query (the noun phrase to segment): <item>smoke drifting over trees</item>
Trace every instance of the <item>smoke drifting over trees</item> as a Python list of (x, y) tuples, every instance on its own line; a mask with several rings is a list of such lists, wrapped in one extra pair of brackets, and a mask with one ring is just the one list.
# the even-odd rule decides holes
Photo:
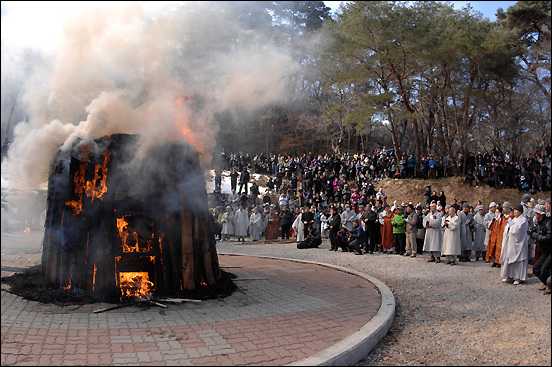
[[(12, 98), (21, 115), (10, 117), (14, 135), (7, 158), (2, 165), (3, 176), (18, 187), (34, 187), (46, 181), (49, 168), (57, 146), (65, 143), (68, 147), (76, 136), (88, 140), (115, 133), (141, 134), (142, 138), (139, 155), (144, 154), (153, 146), (167, 141), (186, 140), (203, 152), (202, 158), (208, 162), (215, 143), (215, 136), (219, 128), (213, 116), (222, 111), (231, 114), (261, 107), (279, 101), (286, 92), (286, 81), (299, 67), (283, 42), (280, 46), (271, 41), (272, 36), (248, 25), (255, 17), (241, 15), (231, 2), (212, 3), (196, 2), (162, 4), (124, 3), (83, 4), (78, 7), (67, 9), (59, 19), (60, 35), (59, 42), (48, 50), (32, 49), (21, 50), (19, 45), (2, 40), (2, 96), (3, 100), (2, 135), (8, 134), (7, 115), (10, 105), (8, 98)], [(22, 52), (32, 52), (33, 59), (22, 57)], [(3, 16), (10, 13), (3, 5)], [(25, 121), (13, 121), (17, 117)], [(14, 87), (11, 91), (3, 87)]]

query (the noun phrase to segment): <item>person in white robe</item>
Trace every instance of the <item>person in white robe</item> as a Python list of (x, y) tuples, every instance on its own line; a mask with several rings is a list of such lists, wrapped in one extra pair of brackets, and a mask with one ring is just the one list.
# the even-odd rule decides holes
[(242, 205), (240, 204), (238, 209), (235, 214), (235, 236), (238, 238), (238, 242), (245, 242), (245, 238), (248, 234), (249, 220), (249, 216), (248, 211), (244, 209)]
[(356, 213), (352, 210), (351, 209), (349, 204), (347, 204), (346, 206), (345, 204), (345, 209), (341, 215), (341, 219), (342, 227), (346, 228), (348, 232), (352, 231), (353, 227), (353, 221), (356, 217)]
[(529, 256), (528, 255), (528, 239), (527, 232), (529, 224), (523, 213), (523, 206), (519, 204), (514, 207), (514, 218), (509, 218), (506, 226), (504, 232), (501, 256), (499, 261), (502, 265), (501, 270), (501, 276), (504, 282), (511, 283), (517, 285), (526, 280)]
[(460, 224), (461, 254), (459, 257), (459, 261), (465, 262), (470, 260), (471, 253), (473, 249), (473, 240), (474, 220), (473, 216), (470, 212), (470, 207), (468, 203), (464, 202), (462, 206), (462, 210), (458, 214)]
[(447, 260), (446, 264), (455, 265), (457, 256), (461, 254), (460, 224), (460, 220), (458, 216), (454, 207), (450, 207), (446, 216), (442, 220), (442, 226), (444, 230), (442, 248), (441, 252), (442, 256), (446, 256)]
[(263, 225), (262, 216), (259, 212), (257, 207), (254, 207), (249, 222), (250, 233), (252, 240), (253, 241), (257, 241), (260, 239)]
[(325, 211), (321, 214), (320, 218), (321, 226), (321, 237), (324, 238), (329, 238), (329, 228), (328, 223), (330, 216), (329, 211), (326, 209), (323, 210)]
[[(485, 234), (484, 244), (485, 248), (484, 250), (486, 253), (488, 243), (489, 241), (490, 231), (491, 233), (490, 227), (493, 221), (497, 218), (496, 209), (497, 205), (495, 202), (491, 202), (489, 206), (489, 212), (485, 214), (484, 220), (485, 224), (486, 233)], [(482, 256), (485, 258), (486, 256), (487, 255)]]
[(298, 214), (295, 220), (292, 225), (292, 228), (296, 236), (296, 242), (300, 242), (304, 241), (304, 225), (302, 219), (302, 211), (301, 209), (301, 213)]
[(480, 257), (483, 258), (482, 254), (486, 247), (484, 242), (486, 233), (484, 215), (485, 215), (484, 210), (484, 205), (480, 205), (476, 208), (477, 212), (474, 217), (475, 228), (474, 235), (473, 249), (475, 252), (475, 260), (478, 261)]
[(425, 229), (425, 234), (424, 241), (423, 250), (431, 253), (431, 257), (427, 262), (434, 262), (439, 263), (441, 262), (440, 257), (442, 242), (442, 232), (441, 228), (442, 222), (442, 217), (441, 213), (437, 211), (437, 207), (435, 203), (430, 204), (430, 210), (428, 214), (423, 218), (423, 226)]
[(230, 194), (228, 198), (228, 202), (231, 207), (233, 211), (236, 211), (238, 209), (240, 201), (240, 196), (236, 191), (235, 189), (232, 189), (232, 193)]
[(221, 221), (222, 225), (222, 229), (221, 233), (224, 240), (230, 240), (230, 239), (234, 234), (234, 213), (232, 210), (231, 206), (227, 206), (226, 208), (226, 212), (222, 214)]

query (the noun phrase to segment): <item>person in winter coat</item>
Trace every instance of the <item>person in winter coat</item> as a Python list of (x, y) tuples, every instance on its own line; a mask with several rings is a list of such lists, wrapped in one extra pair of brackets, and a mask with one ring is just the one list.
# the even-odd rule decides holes
[(442, 220), (442, 226), (444, 229), (443, 240), (441, 254), (447, 257), (447, 261), (445, 264), (455, 265), (457, 256), (461, 254), (460, 224), (460, 220), (456, 214), (456, 210), (453, 206), (448, 209), (448, 213)]
[(514, 218), (509, 218), (504, 233), (500, 262), (502, 263), (501, 274), (503, 282), (510, 283), (517, 285), (526, 280), (529, 256), (528, 253), (528, 237), (527, 233), (528, 227), (528, 222), (523, 213), (524, 208), (520, 203), (514, 207)]
[(366, 234), (364, 230), (360, 224), (358, 219), (353, 219), (353, 228), (350, 232), (348, 236), (348, 247), (350, 252), (355, 252), (355, 255), (362, 255), (362, 249), (366, 241)]
[(408, 204), (407, 209), (407, 218), (405, 219), (406, 225), (406, 251), (405, 256), (416, 257), (417, 249), (416, 237), (418, 228), (417, 227), (418, 216), (414, 208), (413, 204)]
[(405, 255), (406, 251), (405, 249), (406, 245), (406, 224), (405, 220), (403, 216), (404, 209), (402, 206), (398, 206), (396, 215), (392, 218), (391, 222), (393, 229), (394, 242), (395, 250), (395, 254)]
[(551, 218), (546, 216), (546, 206), (538, 204), (534, 209), (535, 216), (534, 227), (528, 229), (529, 236), (537, 241), (536, 243), (540, 251), (540, 255), (533, 267), (533, 273), (543, 283), (543, 287), (539, 290), (544, 290), (546, 294), (550, 294), (551, 289), (549, 283), (548, 285), (547, 280), (551, 275), (552, 230)]
[(336, 207), (332, 207), (331, 211), (332, 213), (328, 222), (329, 231), (330, 235), (330, 240), (331, 246), (330, 251), (337, 251), (339, 246), (338, 239), (337, 240), (338, 233), (341, 228), (341, 216), (339, 215)]

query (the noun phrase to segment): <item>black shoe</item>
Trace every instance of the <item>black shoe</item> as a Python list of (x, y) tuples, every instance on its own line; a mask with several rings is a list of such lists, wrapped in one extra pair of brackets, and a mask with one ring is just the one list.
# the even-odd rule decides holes
[(427, 261), (429, 262), (436, 262), (436, 260), (433, 256), (432, 258)]
[(374, 252), (373, 251), (369, 251), (369, 254), (373, 254)]

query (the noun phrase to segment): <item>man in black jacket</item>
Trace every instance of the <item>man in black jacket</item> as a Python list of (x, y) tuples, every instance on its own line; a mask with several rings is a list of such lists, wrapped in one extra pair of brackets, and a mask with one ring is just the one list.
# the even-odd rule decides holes
[(544, 290), (546, 294), (550, 294), (551, 289), (546, 280), (551, 276), (551, 258), (552, 236), (552, 231), (551, 218), (546, 216), (546, 209), (544, 205), (537, 205), (534, 210), (536, 221), (533, 227), (528, 228), (528, 234), (534, 239), (538, 241), (537, 243), (541, 253), (538, 259), (533, 266), (533, 273), (540, 279), (544, 286), (539, 290)]
[(337, 209), (334, 205), (331, 210), (332, 215), (330, 217), (328, 224), (329, 229), (330, 239), (331, 246), (330, 251), (337, 251), (339, 245), (337, 237), (338, 233), (341, 228), (341, 217), (338, 213)]
[(290, 228), (291, 228), (293, 221), (293, 215), (286, 204), (285, 206), (284, 204), (282, 212), (280, 214), (280, 223), (282, 231), (282, 239), (289, 239)]
[(372, 206), (369, 202), (365, 208), (361, 220), (363, 220), (365, 224), (365, 230), (367, 238), (366, 249), (368, 254), (373, 254), (376, 244), (377, 240), (376, 231), (376, 223), (378, 219), (378, 214), (372, 210)]
[(348, 247), (350, 252), (355, 252), (355, 255), (362, 255), (362, 249), (361, 249), (364, 245), (366, 241), (366, 233), (360, 225), (358, 219), (353, 219), (353, 228), (348, 236)]
[(322, 241), (320, 235), (316, 229), (311, 225), (312, 226), (308, 226), (308, 234), (305, 238), (305, 240), (297, 244), (297, 249), (317, 248), (319, 247)]
[(244, 191), (247, 196), (248, 192), (248, 184), (250, 177), (250, 175), (247, 169), (247, 167), (243, 167), (243, 170), (240, 175), (239, 185), (239, 189), (238, 194), (241, 194), (242, 189), (245, 185), (245, 191)]

